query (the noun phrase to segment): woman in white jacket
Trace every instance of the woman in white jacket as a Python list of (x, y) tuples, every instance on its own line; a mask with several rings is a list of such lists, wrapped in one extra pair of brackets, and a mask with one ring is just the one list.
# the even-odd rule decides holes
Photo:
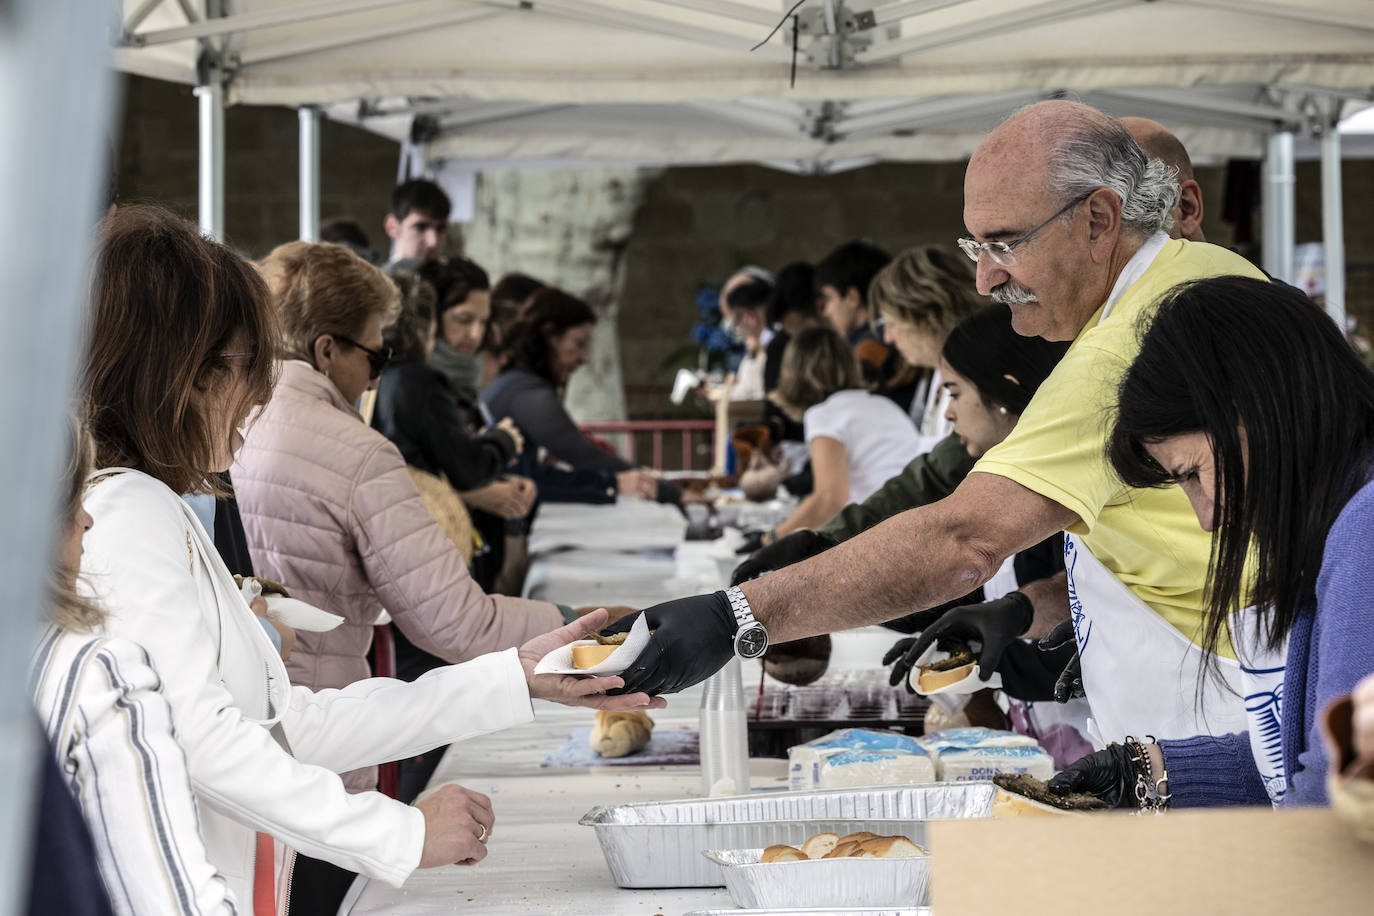
[(92, 839), (97, 864), (114, 912), (123, 916), (151, 913), (215, 916), (240, 912), (225, 880), (209, 862), (199, 828), (196, 807), (184, 753), (177, 740), (169, 706), (147, 652), (131, 641), (101, 635), (104, 613), (75, 592), (75, 579), (81, 560), (83, 535), (93, 522), (80, 503), (92, 448), (83, 428), (74, 430), (49, 625), (41, 634), (34, 657), (31, 679), (35, 706), (66, 783), (78, 803)]
[(320, 693), (290, 686), (282, 663), (197, 519), (178, 494), (205, 490), (243, 441), (237, 430), (252, 409), (269, 398), (276, 337), (266, 288), (251, 266), (170, 213), (146, 208), (121, 208), (105, 224), (84, 386), (99, 470), (91, 476), (84, 503), (96, 522), (86, 538), (81, 577), (110, 612), (108, 631), (145, 645), (162, 676), (196, 795), (209, 859), (255, 913), (286, 912), (292, 849), (398, 886), (416, 867), (479, 861), (493, 820), (489, 798), (449, 785), (410, 808), (376, 793), (347, 794), (336, 773), (422, 752), (429, 748), (531, 720), (530, 696), (602, 708), (651, 706), (648, 696), (604, 697), (620, 678), (582, 679), (532, 675), (539, 656), (605, 623), (601, 611), (514, 649), (433, 671), (411, 684), (376, 678)]

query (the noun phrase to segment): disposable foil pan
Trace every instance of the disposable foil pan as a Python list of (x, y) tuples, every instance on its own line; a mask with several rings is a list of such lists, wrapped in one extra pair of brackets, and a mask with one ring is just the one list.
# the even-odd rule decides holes
[(733, 900), (738, 906), (746, 908), (824, 906), (844, 907), (921, 905), (928, 901), (931, 862), (929, 856), (885, 859), (862, 857), (848, 857), (790, 862), (760, 863), (761, 849), (707, 851), (704, 857), (721, 865), (726, 886)]
[(721, 866), (701, 856), (705, 850), (764, 848), (776, 844), (799, 845), (815, 833), (832, 832), (842, 835), (865, 830), (881, 835), (902, 835), (929, 849), (926, 820), (990, 817), (995, 788), (989, 781), (832, 789), (804, 792), (757, 793), (752, 795), (599, 806), (582, 816), (580, 823), (594, 828), (616, 885), (627, 888), (708, 887), (725, 885)]

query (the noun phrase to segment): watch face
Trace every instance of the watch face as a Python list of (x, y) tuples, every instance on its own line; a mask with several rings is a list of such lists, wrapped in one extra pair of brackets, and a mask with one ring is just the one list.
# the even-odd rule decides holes
[(738, 654), (745, 658), (755, 658), (763, 654), (768, 646), (768, 635), (762, 624), (755, 624), (738, 633), (736, 639), (736, 646)]

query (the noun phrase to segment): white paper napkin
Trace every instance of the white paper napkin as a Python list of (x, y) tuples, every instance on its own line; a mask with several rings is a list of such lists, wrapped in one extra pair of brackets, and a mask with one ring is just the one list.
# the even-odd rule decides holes
[(241, 590), (245, 602), (250, 604), (257, 597), (264, 597), (267, 605), (266, 618), (298, 631), (317, 632), (329, 632), (345, 622), (343, 617), (317, 608), (299, 600), (275, 595), (263, 596), (261, 584), (255, 578), (245, 578)]
[(534, 670), (536, 674), (616, 675), (622, 673), (634, 662), (649, 640), (650, 632), (642, 614), (636, 619), (624, 643), (599, 664), (590, 668), (575, 668), (572, 661), (572, 646), (597, 645), (597, 641), (590, 639), (576, 641), (553, 651), (539, 661)]
[(344, 617), (320, 609), (296, 599), (279, 596), (266, 596), (267, 610), (266, 616), (270, 619), (299, 631), (318, 632), (327, 632), (336, 628), (344, 622)]
[(917, 659), (908, 676), (908, 683), (916, 693), (929, 696), (944, 694), (969, 694), (985, 687), (995, 689), (1003, 687), (1000, 673), (994, 672), (987, 682), (980, 680), (980, 665), (975, 664), (968, 675), (959, 681), (931, 691), (922, 691), (919, 685), (920, 666), (948, 658), (952, 654), (938, 649), (934, 643)]

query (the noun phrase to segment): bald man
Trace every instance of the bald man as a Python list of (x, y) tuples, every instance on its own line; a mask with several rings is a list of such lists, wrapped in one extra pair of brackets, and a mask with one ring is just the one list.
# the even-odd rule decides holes
[[(985, 138), (966, 168), (964, 221), (970, 235), (958, 244), (977, 263), (978, 290), (1010, 306), (1018, 333), (1073, 343), (1005, 441), (989, 451), (949, 498), (902, 513), (811, 559), (724, 591), (667, 602), (642, 612), (655, 635), (624, 675), (626, 690), (668, 694), (709, 676), (735, 654), (751, 658), (768, 644), (883, 621), (954, 599), (987, 581), (1010, 555), (1065, 530), (1071, 606), (1086, 691), (1100, 741), (1120, 740), (1128, 734), (1173, 737), (1240, 732), (1248, 728), (1244, 698), (1252, 689), (1234, 658), (1218, 658), (1219, 679), (1200, 680), (1205, 660), (1199, 649), (1210, 544), (1181, 489), (1130, 490), (1122, 487), (1106, 458), (1107, 413), (1113, 408), (1115, 386), (1139, 349), (1138, 327), (1163, 291), (1188, 280), (1228, 274), (1263, 277), (1241, 257), (1214, 245), (1169, 239), (1163, 228), (1179, 196), (1173, 173), (1148, 157), (1119, 121), (1080, 103), (1053, 100), (1020, 110)], [(987, 618), (981, 644), (1018, 637), (1033, 621)]]
[(1171, 238), (1202, 242), (1206, 240), (1202, 229), (1203, 205), (1200, 186), (1195, 179), (1191, 158), (1181, 141), (1159, 122), (1144, 117), (1122, 117), (1120, 122), (1144, 150), (1150, 158), (1160, 160), (1177, 171), (1179, 190), (1179, 201), (1172, 211), (1173, 223), (1168, 232)]

